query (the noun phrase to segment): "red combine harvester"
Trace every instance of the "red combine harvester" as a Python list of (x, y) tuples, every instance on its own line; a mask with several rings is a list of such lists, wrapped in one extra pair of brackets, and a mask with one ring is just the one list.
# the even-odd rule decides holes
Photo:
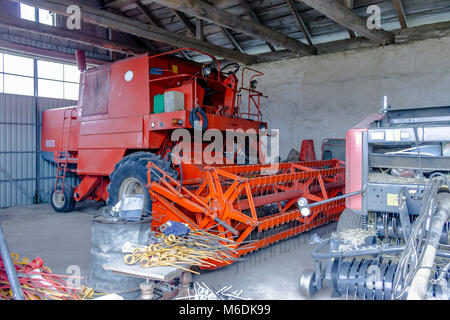
[[(202, 65), (180, 59), (168, 54), (185, 49), (178, 49), (164, 54), (154, 55), (145, 54), (82, 71), (78, 106), (44, 111), (42, 123), (42, 149), (44, 158), (57, 164), (57, 177), (49, 200), (56, 211), (67, 212), (73, 209), (76, 202), (92, 199), (114, 205), (125, 195), (142, 194), (145, 202), (144, 209), (152, 214), (154, 228), (168, 220), (184, 221), (194, 228), (216, 230), (239, 243), (249, 239), (256, 240), (259, 248), (337, 219), (344, 208), (343, 200), (332, 201), (317, 207), (304, 217), (298, 209), (297, 200), (302, 197), (314, 202), (328, 199), (343, 192), (345, 169), (340, 161), (334, 160), (271, 164), (222, 165), (207, 166), (208, 160), (196, 165), (186, 160), (176, 166), (172, 161), (175, 147), (184, 141), (172, 140), (174, 131), (179, 128), (191, 133), (214, 129), (225, 137), (229, 129), (256, 132), (257, 139), (268, 126), (262, 119), (259, 102), (263, 94), (256, 90), (256, 78), (264, 74), (247, 67), (242, 68), (241, 87), (236, 74), (241, 66), (233, 62), (222, 69), (218, 60), (210, 55), (216, 66)], [(250, 150), (261, 149), (258, 145), (244, 145), (233, 142), (234, 146), (231, 157), (235, 163), (239, 149), (248, 157)], [(74, 173), (82, 180), (74, 188), (64, 181), (68, 171)], [(193, 138), (187, 143), (202, 153), (208, 145), (201, 141), (196, 145)], [(221, 159), (231, 158), (224, 153)], [(196, 127), (198, 120), (203, 128)]]

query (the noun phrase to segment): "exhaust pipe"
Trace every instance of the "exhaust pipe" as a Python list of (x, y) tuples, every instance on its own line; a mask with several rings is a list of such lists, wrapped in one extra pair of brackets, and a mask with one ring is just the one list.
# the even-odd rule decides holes
[(81, 50), (76, 50), (75, 57), (76, 55), (76, 60), (78, 67), (78, 69), (82, 72), (86, 70), (86, 62), (85, 51)]

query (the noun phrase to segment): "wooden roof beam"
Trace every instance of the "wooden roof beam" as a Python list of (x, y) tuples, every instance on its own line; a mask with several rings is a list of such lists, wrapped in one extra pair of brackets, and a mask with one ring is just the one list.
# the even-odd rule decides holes
[(23, 3), (43, 9), (55, 12), (59, 14), (67, 16), (66, 10), (69, 5), (77, 4), (80, 8), (82, 13), (81, 19), (89, 23), (117, 30), (140, 37), (168, 44), (177, 47), (181, 47), (193, 48), (219, 57), (246, 64), (250, 64), (256, 61), (255, 57), (233, 50), (225, 48), (206, 42), (172, 32), (129, 18), (81, 4), (78, 4), (68, 0), (12, 0), (10, 1)]
[(203, 20), (201, 19), (196, 18), (196, 38), (200, 40), (204, 40)]
[(408, 27), (406, 17), (405, 11), (403, 7), (402, 2), (401, 0), (393, 0), (394, 6), (397, 12), (398, 17), (400, 25), (402, 29), (406, 29)]
[(221, 31), (224, 36), (228, 39), (235, 49), (236, 49), (243, 53), (245, 52), (242, 47), (241, 47), (237, 41), (230, 32), (229, 30), (223, 27), (221, 27)]
[(314, 54), (315, 50), (307, 45), (295, 39), (289, 37), (279, 32), (250, 20), (243, 19), (239, 16), (233, 14), (225, 10), (222, 10), (211, 5), (204, 1), (200, 0), (179, 1), (177, 0), (154, 0), (153, 2), (181, 11), (185, 13), (210, 22), (226, 28), (228, 28), (253, 37), (272, 43), (276, 45), (301, 54), (308, 55)]
[(372, 30), (368, 28), (365, 20), (357, 15), (338, 0), (300, 0), (321, 13), (330, 19), (343, 26), (356, 32), (360, 35), (378, 43), (384, 45), (394, 43), (395, 39), (395, 35), (391, 32), (386, 31), (382, 29), (374, 29)]
[(179, 20), (181, 20), (184, 25), (189, 31), (191, 35), (191, 36), (195, 38), (197, 33), (196, 28), (190, 21), (186, 15), (182, 12), (175, 10), (172, 9), (173, 13), (177, 16)]
[[(354, 4), (354, 0), (343, 0), (344, 5), (351, 10), (353, 10)], [(349, 29), (347, 29), (347, 30), (349, 34), (350, 38), (355, 38), (357, 37), (355, 32), (353, 30)]]
[[(201, 34), (202, 30), (201, 29), (198, 34), (197, 32), (197, 27), (192, 24), (188, 18), (183, 12), (173, 9), (171, 9), (174, 13), (183, 23), (187, 29), (188, 29), (192, 36), (198, 39), (200, 36), (200, 39), (204, 40)], [(231, 43), (233, 47), (243, 53), (245, 53), (245, 52), (234, 37), (229, 30), (223, 27), (220, 27), (220, 31), (224, 36)], [(203, 21), (200, 19), (195, 19), (198, 21)], [(202, 28), (202, 25), (199, 26)], [(196, 35), (199, 34), (199, 37)]]
[[(151, 24), (157, 27), (162, 28), (163, 28), (161, 24), (159, 24), (150, 11), (142, 2), (141, 0), (135, 0), (135, 2), (137, 6), (143, 15), (148, 19)], [(185, 51), (181, 51), (180, 54), (185, 58), (189, 60), (191, 60), (189, 56)], [(147, 39), (143, 40), (147, 46), (151, 45), (150, 41)], [(177, 47), (173, 47), (174, 50)]]
[(308, 29), (296, 8), (294, 3), (293, 0), (286, 0), (286, 2), (300, 29), (304, 35), (309, 45), (314, 46), (311, 35)]
[(66, 28), (60, 28), (26, 20), (17, 18), (0, 12), (0, 26), (6, 27), (10, 29), (33, 33), (36, 34), (53, 37), (53, 38), (71, 41), (88, 45), (95, 47), (117, 52), (135, 55), (144, 53), (148, 51), (143, 48), (125, 43), (104, 38), (84, 33), (79, 30), (69, 30)]
[(153, 16), (150, 11), (141, 1), (142, 0), (136, 0), (135, 2), (138, 8), (141, 12), (150, 22), (152, 24), (157, 27), (161, 27)]
[[(246, 0), (239, 0), (240, 4), (245, 10), (250, 17), (256, 22), (260, 24), (262, 24), (260, 20), (254, 11), (251, 7)], [(272, 52), (276, 51), (276, 50), (273, 45), (269, 42), (266, 42), (267, 45)]]

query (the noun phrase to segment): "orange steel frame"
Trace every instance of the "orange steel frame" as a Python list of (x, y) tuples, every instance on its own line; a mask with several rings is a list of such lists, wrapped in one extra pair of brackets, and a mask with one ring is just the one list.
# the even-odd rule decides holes
[[(194, 229), (208, 229), (234, 241), (233, 246), (240, 256), (338, 219), (345, 206), (345, 199), (334, 201), (311, 208), (311, 214), (307, 217), (302, 216), (296, 203), (300, 196), (314, 202), (334, 197), (344, 190), (345, 169), (341, 161), (334, 159), (333, 160), (284, 163), (272, 165), (245, 165), (213, 167), (206, 167), (204, 176), (198, 184), (186, 186), (168, 176), (150, 161), (148, 165), (148, 187), (153, 201), (152, 214), (154, 219), (152, 227), (156, 230), (162, 224), (169, 220), (179, 221), (187, 224)], [(274, 203), (277, 207), (276, 213), (260, 217), (259, 210), (263, 207)], [(150, 182), (153, 174), (163, 177), (157, 182)], [(257, 239), (247, 240), (250, 233), (255, 233)]]

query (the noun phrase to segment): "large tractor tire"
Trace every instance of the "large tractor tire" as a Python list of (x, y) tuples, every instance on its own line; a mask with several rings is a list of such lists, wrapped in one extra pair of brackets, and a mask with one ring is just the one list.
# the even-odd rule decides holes
[(336, 230), (338, 233), (343, 232), (349, 230), (358, 229), (362, 229), (363, 227), (363, 215), (357, 213), (349, 209), (345, 209), (342, 213), (338, 221), (337, 226), (337, 230)]
[(56, 188), (52, 187), (49, 198), (51, 205), (56, 212), (69, 212), (73, 210), (75, 206), (76, 202), (73, 194), (74, 190), (72, 186), (65, 184), (64, 187), (63, 192), (59, 191), (60, 187), (55, 193), (55, 189)]
[[(161, 157), (148, 152), (136, 152), (125, 157), (115, 165), (114, 171), (110, 174), (110, 182), (107, 188), (109, 195), (107, 202), (108, 205), (113, 206), (122, 199), (124, 195), (134, 195), (141, 194), (144, 198), (144, 212), (150, 215), (152, 208), (151, 198), (148, 190), (146, 186), (147, 182), (147, 165), (150, 160), (157, 166), (171, 176), (176, 179), (178, 174), (171, 166), (169, 162), (161, 159)], [(159, 181), (160, 177), (152, 173), (152, 181)]]

